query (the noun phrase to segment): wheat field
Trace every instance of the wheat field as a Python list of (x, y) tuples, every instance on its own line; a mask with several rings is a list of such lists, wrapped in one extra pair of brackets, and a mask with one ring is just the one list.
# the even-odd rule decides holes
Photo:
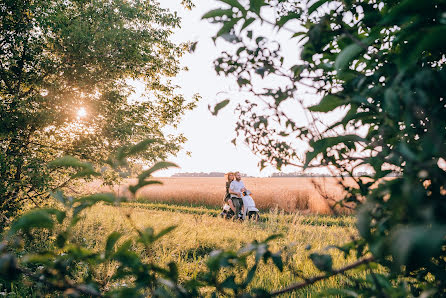
[[(276, 209), (288, 212), (296, 212), (316, 214), (331, 214), (333, 210), (329, 207), (344, 196), (344, 190), (339, 184), (339, 178), (331, 177), (289, 177), (285, 178), (243, 178), (246, 187), (250, 190), (258, 208), (265, 211)], [(127, 180), (120, 185), (113, 188), (113, 192), (121, 196), (126, 196), (129, 200), (140, 201), (173, 203), (187, 205), (203, 205), (211, 207), (218, 207), (222, 205), (225, 192), (225, 178), (174, 178), (155, 178), (163, 183), (163, 185), (151, 185), (139, 190), (134, 197), (127, 189), (129, 184), (136, 183), (133, 179)], [(89, 187), (104, 190), (96, 182)], [(344, 178), (346, 183), (352, 185), (354, 181), (350, 178)], [(349, 209), (342, 209), (341, 213), (349, 213)]]

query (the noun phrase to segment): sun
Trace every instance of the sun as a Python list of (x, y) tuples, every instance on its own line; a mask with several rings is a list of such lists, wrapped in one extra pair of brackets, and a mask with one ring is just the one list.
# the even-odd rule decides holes
[(77, 111), (77, 116), (78, 118), (82, 118), (86, 117), (87, 113), (86, 109), (84, 107), (80, 107)]

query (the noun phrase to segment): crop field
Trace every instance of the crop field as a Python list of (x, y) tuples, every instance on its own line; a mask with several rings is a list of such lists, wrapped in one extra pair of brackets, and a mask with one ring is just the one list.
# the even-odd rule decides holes
[[(243, 180), (247, 188), (253, 193), (253, 197), (258, 208), (264, 210), (270, 210), (277, 209), (289, 212), (299, 211), (304, 213), (315, 214), (331, 214), (330, 204), (342, 198), (343, 198), (343, 188), (338, 184), (339, 178), (333, 178), (317, 177), (313, 178), (298, 178), (244, 178)], [(126, 189), (131, 180), (127, 180), (119, 187), (114, 187), (114, 192), (124, 195), (131, 199), (141, 202), (165, 202), (186, 205), (202, 205), (212, 207), (219, 207), (222, 205), (225, 192), (225, 178), (157, 178), (164, 185), (154, 185), (143, 188), (137, 193), (134, 199)], [(353, 184), (352, 178), (346, 178), (346, 183)], [(348, 210), (340, 210), (344, 213), (348, 213)], [(94, 184), (90, 187), (100, 187)]]
[[(274, 251), (287, 247), (283, 254), (288, 256), (284, 271), (280, 272), (271, 264), (265, 264), (260, 267), (251, 287), (263, 287), (269, 290), (275, 290), (302, 280), (294, 274), (295, 270), (300, 270), (306, 278), (321, 274), (309, 260), (308, 255), (313, 252), (325, 252), (324, 248), (329, 245), (343, 244), (355, 235), (354, 218), (349, 216), (337, 217), (319, 215), (285, 214), (277, 212), (262, 213), (261, 222), (235, 222), (222, 219), (217, 216), (219, 210), (214, 208), (198, 207), (188, 207), (162, 203), (125, 203), (118, 207), (106, 205), (96, 206), (87, 212), (86, 216), (77, 226), (74, 237), (88, 247), (100, 250), (104, 247), (107, 235), (114, 231), (119, 231), (125, 235), (122, 242), (136, 234), (132, 228), (132, 223), (139, 228), (152, 227), (157, 231), (172, 225), (178, 226), (173, 231), (156, 242), (151, 251), (146, 253), (147, 257), (154, 258), (162, 265), (174, 261), (179, 265), (180, 279), (185, 281), (195, 277), (198, 272), (204, 268), (206, 260), (212, 250), (223, 248), (235, 250), (254, 240), (262, 240), (273, 234), (280, 233), (283, 237), (273, 241), (271, 245)], [(340, 288), (345, 280), (344, 276), (336, 276), (294, 293), (292, 297), (307, 297), (322, 289), (331, 287)], [(107, 268), (99, 268), (95, 274), (100, 277), (105, 288), (118, 286), (109, 281), (115, 269), (111, 263)], [(342, 254), (332, 248), (334, 267), (336, 268), (353, 261), (352, 257), (345, 260)], [(353, 272), (349, 275), (354, 278), (358, 273)]]

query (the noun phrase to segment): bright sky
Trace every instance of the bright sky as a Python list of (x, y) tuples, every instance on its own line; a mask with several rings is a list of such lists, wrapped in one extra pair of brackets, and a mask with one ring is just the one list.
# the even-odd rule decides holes
[[(189, 67), (189, 71), (182, 73), (173, 81), (182, 88), (181, 92), (187, 97), (191, 98), (194, 93), (199, 93), (202, 99), (197, 108), (187, 113), (177, 131), (183, 133), (188, 140), (183, 149), (176, 157), (172, 157), (167, 160), (177, 163), (182, 169), (158, 172), (158, 176), (168, 176), (177, 172), (224, 172), (237, 170), (252, 176), (267, 176), (276, 171), (272, 168), (267, 168), (260, 172), (258, 165), (260, 159), (252, 153), (248, 147), (240, 142), (236, 147), (230, 142), (235, 136), (234, 128), (237, 118), (234, 112), (235, 102), (245, 99), (249, 95), (240, 92), (234, 78), (227, 78), (219, 76), (214, 72), (213, 62), (218, 56), (220, 52), (228, 48), (228, 44), (218, 40), (216, 46), (211, 38), (219, 28), (206, 21), (201, 21), (201, 16), (206, 12), (219, 6), (216, 1), (202, 0), (195, 0), (196, 7), (191, 11), (186, 10), (179, 4), (181, 0), (162, 1), (162, 5), (178, 12), (182, 19), (182, 28), (176, 32), (173, 38), (176, 41), (198, 41), (196, 52), (183, 56), (182, 63)], [(273, 36), (282, 42), (283, 49), (292, 62), (296, 63), (298, 55), (295, 44), (289, 40), (289, 34), (283, 33), (279, 36)], [(229, 97), (232, 102), (215, 117), (208, 111), (208, 104), (213, 104)], [(300, 118), (305, 119), (303, 112), (297, 107), (291, 107)], [(265, 32), (262, 28), (262, 34), (272, 36), (274, 32)], [(298, 168), (289, 168), (284, 171), (296, 171)], [(281, 82), (270, 81), (265, 84), (277, 84)], [(309, 100), (314, 101), (315, 98), (310, 96)], [(187, 156), (186, 152), (191, 152), (191, 156)], [(305, 151), (304, 145), (301, 152)]]

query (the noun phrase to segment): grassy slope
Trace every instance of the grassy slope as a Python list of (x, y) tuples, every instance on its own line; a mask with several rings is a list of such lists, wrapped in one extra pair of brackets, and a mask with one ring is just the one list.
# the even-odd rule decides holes
[[(322, 251), (326, 246), (347, 242), (351, 236), (355, 234), (352, 217), (335, 218), (327, 216), (287, 215), (274, 213), (262, 214), (263, 221), (256, 223), (243, 223), (227, 221), (216, 216), (220, 210), (201, 207), (176, 206), (164, 204), (144, 203), (127, 203), (120, 207), (116, 207), (104, 205), (95, 207), (89, 211), (86, 217), (79, 225), (76, 233), (78, 241), (85, 242), (88, 246), (103, 249), (107, 235), (116, 230), (124, 234), (124, 239), (130, 238), (133, 233), (129, 222), (126, 218), (127, 213), (138, 228), (152, 227), (157, 231), (171, 225), (178, 226), (175, 230), (163, 238), (154, 246), (150, 256), (165, 264), (171, 261), (177, 262), (180, 267), (180, 275), (183, 280), (193, 277), (203, 267), (207, 256), (213, 249), (222, 248), (237, 250), (245, 244), (255, 240), (261, 240), (274, 233), (281, 233), (285, 236), (271, 244), (275, 250), (291, 244), (289, 251), (292, 266), (301, 271), (308, 277), (320, 274), (307, 258), (311, 252)], [(261, 267), (253, 285), (264, 287), (271, 290), (286, 286), (299, 280), (287, 269), (281, 273), (269, 264)], [(298, 297), (309, 295), (315, 291), (328, 287), (338, 287), (343, 281), (342, 277), (334, 277), (295, 294)], [(112, 267), (98, 268), (97, 274), (106, 283), (113, 271)], [(334, 255), (334, 262), (335, 268), (341, 266), (353, 260), (346, 260), (334, 250), (330, 250)], [(312, 246), (311, 250), (305, 250), (308, 244)]]

